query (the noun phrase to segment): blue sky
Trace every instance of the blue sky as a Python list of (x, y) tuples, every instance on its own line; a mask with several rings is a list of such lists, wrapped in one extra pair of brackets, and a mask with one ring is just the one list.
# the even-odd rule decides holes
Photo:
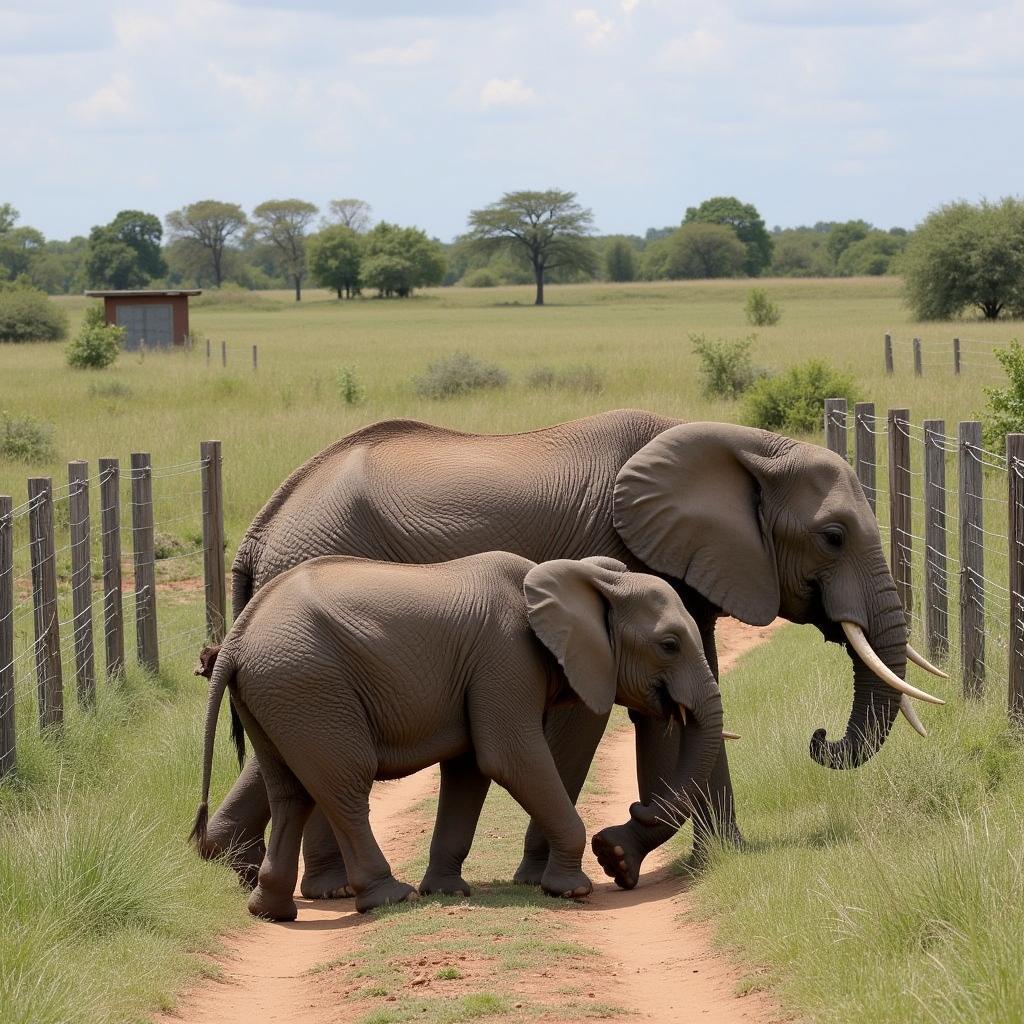
[(135, 0), (125, 3), (0, 0), (0, 195), (50, 238), (82, 233), (127, 207), (160, 214), (201, 197), (237, 201), (248, 209), (267, 198), (301, 197), (325, 206), (330, 198), (354, 196), (371, 202), (376, 217), (419, 226), (447, 241), (465, 227), (466, 212), (512, 189), (558, 187), (576, 190), (602, 232), (635, 231), (680, 221), (686, 207), (714, 194), (733, 194), (757, 205), (769, 226), (861, 217), (881, 226), (912, 225), (942, 201), (1024, 193), (1024, 0), (1002, 2), (769, 0), (547, 0), (538, 3), (507, 0), (297, 0)]

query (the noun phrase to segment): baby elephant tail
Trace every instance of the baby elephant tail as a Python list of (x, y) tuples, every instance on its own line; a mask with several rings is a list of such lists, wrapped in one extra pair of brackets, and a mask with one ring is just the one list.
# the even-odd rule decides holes
[[(235, 668), (229, 652), (225, 654), (220, 646), (204, 648), (196, 674), (210, 677), (209, 695), (205, 722), (203, 764), (202, 798), (189, 839), (196, 842), (201, 855), (207, 858), (211, 853), (207, 841), (207, 829), (209, 814), (208, 806), (216, 728), (224, 693), (234, 676)], [(233, 724), (237, 717), (232, 706)]]
[[(200, 652), (198, 661), (194, 670), (194, 675), (212, 679), (218, 656), (223, 645), (218, 643), (204, 646)], [(231, 717), (231, 737), (235, 747), (240, 768), (244, 767), (245, 753), (245, 738), (244, 729), (233, 702), (229, 700), (229, 705)]]

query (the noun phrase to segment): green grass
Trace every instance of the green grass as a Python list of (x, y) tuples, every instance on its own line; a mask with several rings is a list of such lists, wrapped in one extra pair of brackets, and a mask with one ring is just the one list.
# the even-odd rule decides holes
[[(960, 699), (956, 680), (934, 686), (950, 703), (922, 711), (931, 737), (922, 741), (900, 719), (882, 752), (857, 772), (832, 772), (814, 765), (806, 751), (811, 731), (824, 724), (833, 736), (842, 731), (849, 706), (848, 659), (837, 649), (823, 649), (813, 629), (790, 626), (766, 647), (752, 652), (728, 678), (724, 688), (731, 723), (744, 737), (729, 750), (741, 822), (750, 848), (743, 852), (719, 851), (696, 879), (695, 889), (703, 911), (715, 921), (719, 938), (753, 965), (768, 969), (752, 984), (776, 986), (787, 1006), (817, 1022), (864, 1024), (1015, 1022), (1024, 1019), (1024, 862), (1019, 844), (1024, 820), (1024, 747), (1006, 723), (1004, 682), (991, 678), (987, 700), (975, 706)], [(683, 857), (688, 843), (675, 840)]]

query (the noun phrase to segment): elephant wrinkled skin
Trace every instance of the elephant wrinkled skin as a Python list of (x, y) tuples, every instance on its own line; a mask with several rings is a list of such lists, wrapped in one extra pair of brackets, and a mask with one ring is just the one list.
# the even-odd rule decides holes
[(556, 560), (536, 565), (516, 555), (494, 551), (439, 564), (406, 565), (339, 556), (317, 558), (283, 573), (261, 591), (234, 624), (213, 665), (206, 725), (202, 800), (193, 833), (203, 854), (211, 855), (206, 823), (214, 734), (225, 688), (259, 756), (272, 810), (271, 838), (248, 906), (254, 915), (277, 920), (295, 919), (294, 891), (302, 830), (316, 800), (341, 847), (359, 911), (408, 898), (414, 890), (395, 879), (368, 826), (368, 797), (373, 780), (401, 777), (437, 762), (445, 764), (446, 796), (457, 801), (461, 813), (439, 815), (433, 843), (442, 853), (434, 856), (420, 891), (470, 894), (461, 874), (490, 778), (502, 784), (539, 824), (552, 850), (540, 883), (548, 894), (579, 898), (593, 888), (580, 863), (587, 834), (559, 775), (543, 731), (544, 713), (552, 706), (582, 702), (596, 715), (607, 715), (616, 701), (674, 731), (686, 728), (693, 792), (703, 789), (723, 738), (721, 697), (694, 623), (674, 590), (657, 576), (632, 572), (614, 559)]
[[(641, 411), (621, 410), (512, 436), (467, 434), (411, 421), (385, 421), (351, 433), (298, 468), (272, 496), (241, 542), (233, 567), (233, 606), (237, 617), (253, 593), (289, 567), (320, 554), (347, 554), (407, 563), (435, 562), (489, 550), (509, 550), (535, 562), (606, 554), (635, 569), (659, 572), (675, 587), (701, 631), (707, 662), (717, 674), (713, 624), (724, 613), (751, 624), (766, 624), (777, 616), (817, 626), (827, 640), (847, 644), (843, 624), (857, 626), (896, 679), (906, 675), (906, 620), (882, 551), (877, 524), (851, 467), (833, 452), (761, 430), (720, 423), (687, 423)], [(685, 784), (686, 759), (677, 733), (670, 735), (650, 719), (635, 715), (639, 798), (625, 824), (603, 829), (592, 841), (603, 867), (623, 887), (635, 886), (644, 856), (674, 833), (657, 809)], [(811, 754), (820, 764), (841, 768), (862, 764), (881, 746), (900, 707), (900, 697), (849, 648), (853, 671), (853, 703), (845, 734), (830, 743), (820, 730), (811, 741)], [(251, 761), (210, 824), (210, 841), (231, 850), (241, 873), (258, 864), (269, 813), (257, 762)], [(570, 798), (577, 797), (604, 726), (604, 718), (580, 707), (552, 710), (544, 727)], [(303, 894), (321, 897), (345, 891), (345, 869), (325, 827), (315, 814), (305, 836)], [(724, 745), (710, 779), (709, 796), (693, 808), (697, 842), (716, 829), (728, 838), (738, 837)], [(547, 863), (547, 843), (531, 824), (518, 879), (538, 882)]]

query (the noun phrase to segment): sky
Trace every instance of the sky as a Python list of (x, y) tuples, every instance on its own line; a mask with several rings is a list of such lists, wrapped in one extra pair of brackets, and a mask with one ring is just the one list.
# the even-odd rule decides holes
[(467, 212), (520, 188), (574, 190), (602, 233), (635, 233), (681, 221), (687, 207), (717, 194), (754, 202), (770, 228), (861, 217), (881, 227), (912, 226), (942, 202), (1024, 193), (1024, 0), (847, 0), (524, 0), (134, 0), (124, 3), (0, 0), (0, 198), (21, 210), (21, 221), (57, 239), (85, 233), (127, 207), (159, 214), (205, 197), (236, 202), (248, 210), (265, 199), (298, 197), (325, 207), (331, 198), (358, 197), (371, 203), (375, 218), (418, 226), (447, 242), (465, 228)]

